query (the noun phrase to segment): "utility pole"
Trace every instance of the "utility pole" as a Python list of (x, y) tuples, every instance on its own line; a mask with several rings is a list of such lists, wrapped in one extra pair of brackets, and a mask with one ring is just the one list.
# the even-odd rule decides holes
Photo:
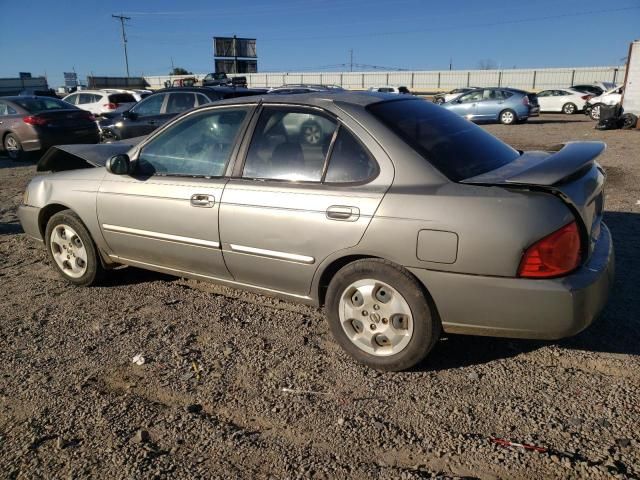
[(112, 17), (120, 20), (121, 24), (122, 34), (122, 38), (124, 50), (126, 69), (127, 77), (129, 77), (129, 70), (127, 50), (127, 41), (124, 24), (125, 20), (129, 20), (132, 18), (121, 15), (113, 15), (112, 13)]
[(350, 71), (353, 72), (353, 49), (350, 49)]
[(452, 69), (452, 57), (450, 57), (449, 68), (450, 72)]

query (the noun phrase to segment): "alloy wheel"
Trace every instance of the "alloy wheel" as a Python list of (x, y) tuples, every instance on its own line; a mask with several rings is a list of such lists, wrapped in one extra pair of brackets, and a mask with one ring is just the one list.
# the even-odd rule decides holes
[(56, 263), (62, 272), (66, 275), (73, 278), (80, 278), (87, 272), (87, 251), (80, 237), (74, 229), (64, 224), (60, 224), (55, 227), (51, 233), (49, 241), (51, 252)]

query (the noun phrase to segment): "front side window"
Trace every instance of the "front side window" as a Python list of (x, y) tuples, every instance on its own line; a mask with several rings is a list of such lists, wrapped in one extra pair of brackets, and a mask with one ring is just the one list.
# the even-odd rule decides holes
[(481, 101), (483, 97), (483, 91), (481, 90), (477, 90), (479, 91), (474, 91), (460, 96), (459, 98), (459, 102), (462, 103), (469, 103)]
[(164, 101), (166, 94), (157, 94), (149, 97), (143, 100), (134, 106), (130, 111), (140, 116), (144, 116), (159, 115), (161, 111), (162, 105)]
[(0, 102), (0, 116), (7, 116), (8, 114), (8, 105), (3, 102)]
[(143, 175), (165, 175), (214, 177), (223, 176), (224, 172), (237, 138), (247, 114), (247, 108), (235, 108), (202, 112), (188, 116), (161, 133), (142, 149), (137, 162), (136, 173)]
[(195, 94), (188, 92), (175, 92), (169, 94), (169, 97), (166, 108), (166, 113), (180, 113), (195, 107), (196, 105)]
[(298, 108), (278, 108), (264, 108), (257, 124), (247, 155), (243, 174), (245, 178), (319, 182), (322, 177), (325, 160), (337, 123), (332, 119), (316, 111)]

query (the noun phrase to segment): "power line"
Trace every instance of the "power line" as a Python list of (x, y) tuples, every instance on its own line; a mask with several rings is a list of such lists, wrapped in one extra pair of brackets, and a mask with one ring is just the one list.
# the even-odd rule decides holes
[(121, 25), (122, 37), (124, 52), (126, 69), (127, 77), (129, 77), (129, 67), (128, 63), (127, 44), (127, 39), (124, 25), (126, 20), (131, 20), (131, 17), (120, 15), (116, 15), (112, 14), (113, 18), (120, 20)]

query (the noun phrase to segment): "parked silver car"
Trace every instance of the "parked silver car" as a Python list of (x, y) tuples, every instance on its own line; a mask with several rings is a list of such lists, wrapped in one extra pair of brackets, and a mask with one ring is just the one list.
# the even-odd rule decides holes
[[(613, 248), (609, 231), (602, 221), (604, 173), (595, 160), (605, 147), (599, 142), (569, 143), (557, 152), (518, 152), (467, 120), (432, 103), (412, 97), (374, 93), (322, 92), (306, 94), (246, 97), (206, 105), (182, 114), (139, 143), (57, 147), (48, 151), (37, 168), (57, 172), (32, 179), (18, 213), (25, 232), (44, 243), (53, 265), (68, 282), (84, 286), (93, 284), (111, 267), (123, 264), (235, 286), (324, 307), (334, 339), (357, 360), (380, 370), (406, 370), (426, 357), (442, 332), (528, 338), (555, 339), (577, 333), (591, 323), (605, 305), (613, 276)], [(306, 141), (303, 127), (311, 120), (324, 126), (317, 142)]]

